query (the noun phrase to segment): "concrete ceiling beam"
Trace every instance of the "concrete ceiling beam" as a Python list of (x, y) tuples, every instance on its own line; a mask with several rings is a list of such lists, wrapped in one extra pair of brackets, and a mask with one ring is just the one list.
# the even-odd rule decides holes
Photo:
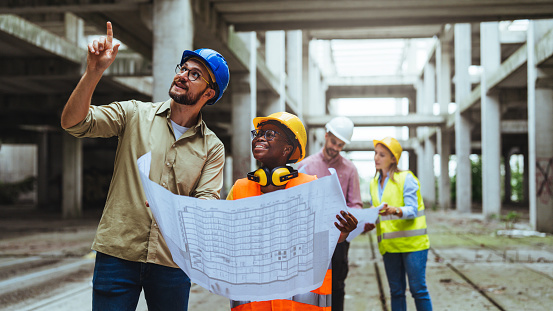
[[(380, 116), (348, 116), (357, 127), (388, 126), (441, 126), (445, 124), (445, 117), (437, 115), (410, 114), (408, 115)], [(325, 115), (321, 116), (313, 116), (305, 117), (306, 122), (309, 127), (323, 127), (335, 116), (329, 115)]]
[(48, 0), (33, 0), (31, 5), (28, 1), (4, 1), (0, 2), (0, 14), (20, 14), (41, 12), (42, 13), (55, 13), (72, 12), (76, 13), (89, 12), (116, 11), (130, 11), (138, 9), (140, 4), (152, 2), (149, 0), (117, 0), (105, 1), (105, 3), (92, 4), (87, 0), (66, 0), (57, 2)]
[(0, 32), (3, 32), (26, 43), (35, 49), (40, 49), (47, 54), (51, 54), (74, 63), (80, 63), (86, 56), (86, 50), (78, 47), (72, 42), (44, 30), (38, 26), (25, 20), (15, 15), (7, 14), (0, 14)]

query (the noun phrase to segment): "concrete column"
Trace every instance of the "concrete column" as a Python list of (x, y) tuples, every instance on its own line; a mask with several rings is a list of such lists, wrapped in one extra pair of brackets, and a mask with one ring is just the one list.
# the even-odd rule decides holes
[(82, 140), (74, 137), (66, 133), (63, 133), (63, 172), (62, 177), (62, 214), (63, 218), (76, 218), (82, 216)]
[[(309, 89), (311, 85), (310, 82), (312, 61), (310, 57), (310, 39), (307, 32), (302, 32), (302, 76), (301, 74), (302, 80), (302, 104), (299, 115), (301, 115), (300, 119), (305, 120), (303, 117), (306, 116), (310, 116), (315, 113), (308, 109), (311, 107), (310, 98), (310, 91)], [(306, 129), (308, 137), (308, 141), (306, 151), (307, 155), (310, 155), (318, 151), (316, 147), (317, 143), (315, 138), (319, 135), (316, 133), (322, 130), (318, 129), (310, 128), (307, 125)]]
[(438, 203), (440, 210), (447, 211), (451, 209), (451, 186), (449, 174), (449, 158), (450, 154), (451, 144), (449, 140), (450, 132), (443, 127), (438, 130), (437, 135), (437, 151), (439, 155), (440, 159), (440, 174), (438, 178)]
[(286, 109), (285, 102), (282, 101), (283, 97), (281, 96), (276, 96), (272, 94), (267, 94), (267, 92), (263, 92), (261, 96), (265, 96), (265, 98), (258, 98), (258, 105), (260, 109), (260, 116), (266, 116), (273, 113), (287, 110)]
[[(528, 145), (525, 145), (522, 151), (523, 157), (523, 167), (524, 165), (523, 174), (523, 184), (524, 198), (524, 202), (528, 204), (530, 207), (530, 171), (529, 154)], [(531, 212), (531, 207), (530, 210)]]
[(436, 203), (435, 177), (434, 172), (434, 156), (436, 149), (436, 145), (434, 140), (430, 137), (426, 137), (424, 141), (423, 159), (424, 165), (424, 169), (419, 173), (425, 176), (424, 181), (421, 181), (421, 194), (423, 197), (426, 208), (432, 208)]
[(546, 77), (546, 73), (537, 67), (536, 54), (536, 45), (541, 37), (553, 28), (551, 20), (543, 21), (530, 21), (527, 37), (528, 59), (528, 117), (529, 179), (530, 219), (530, 223), (535, 230), (544, 232), (553, 233), (553, 183), (553, 144), (550, 143), (553, 136), (553, 123), (550, 118), (553, 114), (553, 89), (540, 82)]
[[(424, 140), (421, 144), (419, 140), (416, 141), (420, 143), (415, 144), (413, 153), (417, 156), (415, 157), (416, 165), (416, 166), (418, 170), (418, 175), (415, 176), (424, 176), (424, 172), (425, 168), (424, 166), (425, 164), (424, 160), (425, 152)], [(422, 185), (426, 185), (423, 178), (423, 180), (419, 179)]]
[[(416, 95), (416, 102), (414, 111), (409, 111), (415, 113), (422, 113), (424, 108), (425, 96), (424, 87), (424, 83), (422, 79), (418, 79), (415, 83)], [(419, 178), (422, 177), (421, 184), (424, 180), (424, 172), (425, 168), (424, 155), (424, 145), (419, 144), (415, 149), (416, 159), (416, 166), (419, 173)], [(421, 140), (424, 136), (424, 132), (423, 132), (421, 127), (414, 128), (414, 133), (418, 141), (424, 144), (424, 141), (421, 142)]]
[(285, 31), (267, 31), (265, 35), (265, 60), (268, 68), (275, 76), (279, 80), (278, 93), (276, 96), (268, 98), (267, 106), (262, 108), (263, 114), (267, 115), (274, 112), (285, 111), (286, 107), (285, 105), (286, 95), (286, 85), (285, 58), (286, 54), (285, 41)]
[(265, 58), (266, 64), (268, 68), (275, 76), (279, 77), (282, 73), (284, 66), (286, 52), (285, 45), (285, 31), (267, 31), (265, 34)]
[[(420, 175), (417, 173), (419, 172), (418, 167), (418, 158), (416, 152), (411, 152), (410, 150), (409, 155), (409, 170), (411, 170), (416, 176)], [(416, 107), (417, 103), (418, 95), (417, 96), (413, 97), (411, 95), (408, 99), (409, 101), (408, 108), (408, 113), (411, 114), (416, 113)], [(416, 129), (412, 127), (411, 126), (408, 130), (408, 136), (409, 139), (417, 137), (416, 136)], [(415, 89), (417, 89), (416, 86)], [(418, 94), (418, 90), (417, 93)]]
[[(309, 47), (303, 52), (304, 57), (303, 58), (304, 62), (307, 66), (307, 72), (304, 72), (304, 86), (306, 86), (303, 98), (303, 106), (304, 116), (322, 115), (326, 114), (325, 97), (325, 92), (326, 90), (318, 66), (310, 56)], [(320, 128), (315, 129), (309, 129), (308, 133), (307, 156), (318, 152), (324, 144), (324, 136), (325, 130)], [(305, 79), (307, 73), (307, 84)], [(304, 49), (306, 46), (304, 40)]]
[(471, 136), (470, 138), (471, 123), (469, 117), (461, 113), (459, 108), (462, 102), (470, 95), (471, 89), (471, 84), (468, 70), (471, 63), (471, 28), (470, 24), (455, 24), (454, 29), (455, 76), (455, 101), (457, 104), (457, 109), (455, 113), (455, 137), (457, 166), (456, 171), (456, 208), (459, 213), (471, 213), (471, 165), (469, 157), (471, 152)]
[(84, 37), (84, 21), (80, 18), (72, 13), (66, 12), (64, 16), (65, 22), (65, 35), (66, 39), (78, 45), (82, 43), (85, 45), (87, 44)]
[[(440, 40), (437, 48), (436, 55), (437, 79), (436, 78), (437, 92), (437, 98), (440, 109), (440, 115), (448, 116), (448, 108), (451, 101), (451, 44)], [(442, 210), (449, 210), (451, 207), (450, 180), (449, 173), (449, 161), (451, 146), (449, 139), (451, 135), (444, 126), (438, 130), (438, 140), (437, 138), (438, 151), (440, 158), (440, 173), (438, 185), (438, 199), (439, 205)]]
[[(76, 218), (82, 216), (82, 176), (83, 172), (82, 161), (82, 141), (64, 132), (63, 134), (62, 191), (62, 218)], [(48, 158), (48, 134), (46, 130), (42, 134), (39, 150), (39, 162), (38, 197), (39, 204), (44, 205), (48, 203), (47, 181), (48, 165), (46, 162)], [(84, 36), (84, 20), (71, 13), (65, 13), (64, 17), (65, 31), (65, 37), (70, 41), (78, 45), (81, 41), (85, 41)]]
[(302, 31), (300, 30), (286, 31), (286, 92), (290, 97), (292, 103), (289, 103), (290, 106), (294, 107), (293, 111), (300, 119), (303, 117), (302, 110), (303, 106), (302, 95), (303, 78), (302, 77), (303, 72), (302, 51), (303, 53), (302, 44)]
[[(429, 208), (435, 205), (435, 184), (434, 165), (435, 143), (432, 138), (428, 136), (429, 128), (427, 127), (421, 129), (424, 133), (423, 169), (420, 173), (423, 177), (423, 181), (421, 181), (421, 195), (423, 196), (425, 204)], [(424, 101), (422, 109), (422, 113), (427, 114), (432, 114), (434, 104), (436, 101), (436, 69), (434, 63), (428, 62), (424, 68)]]
[(223, 176), (224, 180), (222, 189), (221, 190), (221, 199), (225, 199), (228, 195), (232, 186), (234, 183), (233, 177), (234, 177), (232, 173), (233, 171), (233, 160), (232, 155), (226, 154), (225, 158), (225, 162)]
[(429, 137), (426, 137), (424, 143), (423, 157), (424, 165), (424, 170), (419, 172), (425, 176), (425, 181), (421, 183), (421, 194), (424, 200), (425, 206), (429, 208), (433, 207), (436, 203), (435, 175), (434, 172), (434, 156), (436, 152), (436, 144), (433, 138)]
[(496, 72), (500, 65), (501, 61), (501, 57), (498, 22), (487, 22), (480, 24), (480, 43), (481, 65), (483, 70), (481, 80), (481, 103), (482, 175), (483, 214), (487, 217), (494, 215), (500, 215), (501, 211), (500, 166), (501, 138), (501, 115), (499, 97), (497, 93), (492, 94), (488, 92), (487, 79)]
[(38, 207), (45, 206), (48, 202), (48, 179), (49, 175), (48, 164), (48, 133), (47, 129), (42, 131), (38, 132), (38, 161), (37, 188)]
[(230, 84), (232, 93), (231, 97), (232, 103), (232, 126), (233, 134), (231, 139), (232, 153), (233, 160), (232, 161), (232, 179), (236, 180), (240, 178), (244, 178), (248, 172), (252, 171), (256, 168), (256, 164), (251, 152), (251, 139), (250, 132), (253, 128), (252, 119), (256, 117), (257, 99), (256, 69), (257, 67), (257, 41), (255, 32), (244, 33), (239, 35), (245, 43), (250, 54), (248, 68), (249, 74), (237, 74), (233, 75), (233, 83)]
[(509, 152), (504, 155), (505, 170), (504, 183), (504, 193), (505, 197), (504, 202), (507, 204), (511, 203), (512, 188), (511, 185), (511, 175), (510, 158), (513, 152)]
[(309, 89), (310, 65), (311, 67), (310, 60), (310, 56), (309, 52), (310, 40), (307, 32), (303, 32), (302, 35), (302, 65), (301, 63), (302, 69), (302, 73), (301, 77), (302, 81), (302, 103), (303, 103), (301, 112), (299, 113), (303, 116), (304, 114), (311, 115), (308, 109), (310, 105), (309, 102)]
[(153, 101), (164, 101), (168, 99), (168, 92), (174, 76), (174, 68), (180, 61), (184, 50), (189, 49), (193, 49), (193, 38), (194, 30), (193, 13), (191, 5), (191, 0), (155, 0), (153, 4), (153, 40)]
[[(406, 66), (405, 73), (409, 75), (416, 75), (420, 74), (419, 69), (417, 66), (417, 53), (415, 44), (413, 44), (412, 40), (406, 40), (406, 45), (405, 49), (407, 50), (406, 57)], [(409, 151), (409, 168), (416, 176), (420, 176), (420, 173), (424, 170), (418, 160), (422, 159), (422, 154), (420, 157), (421, 148), (417, 145), (414, 151)], [(409, 97), (408, 113), (411, 114), (417, 113), (419, 104), (423, 101), (422, 82), (418, 81), (415, 85), (416, 94), (415, 97)], [(417, 128), (413, 127), (409, 127), (408, 132), (408, 139), (417, 138)]]

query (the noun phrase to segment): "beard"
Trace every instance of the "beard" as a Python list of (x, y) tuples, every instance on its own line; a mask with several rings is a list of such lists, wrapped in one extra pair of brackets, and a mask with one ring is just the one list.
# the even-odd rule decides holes
[(326, 154), (332, 159), (336, 157), (336, 156), (340, 153), (335, 150), (330, 148), (325, 148)]
[[(194, 94), (190, 93), (188, 88), (186, 89), (186, 93), (184, 94), (179, 94), (176, 92), (172, 90), (175, 85), (175, 84), (174, 80), (170, 87), (169, 94), (170, 98), (174, 100), (176, 103), (184, 105), (193, 106), (198, 102), (202, 94), (205, 89), (201, 92)], [(207, 85), (206, 88), (207, 90)]]

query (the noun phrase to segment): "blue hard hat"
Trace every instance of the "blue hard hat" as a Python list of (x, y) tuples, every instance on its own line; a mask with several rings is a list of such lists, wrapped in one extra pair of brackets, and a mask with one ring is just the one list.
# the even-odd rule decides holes
[(215, 78), (215, 88), (216, 93), (215, 100), (213, 100), (207, 104), (211, 105), (218, 101), (222, 96), (228, 85), (230, 77), (229, 69), (226, 61), (223, 56), (219, 53), (211, 49), (204, 48), (202, 49), (198, 49), (194, 51), (189, 50), (185, 50), (183, 53), (180, 64), (182, 65), (187, 59), (191, 57), (195, 57), (200, 59), (204, 61), (205, 65), (207, 65), (212, 72)]

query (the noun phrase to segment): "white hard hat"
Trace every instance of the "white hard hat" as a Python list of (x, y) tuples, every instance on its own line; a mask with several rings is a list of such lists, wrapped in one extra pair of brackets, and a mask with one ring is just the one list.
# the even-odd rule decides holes
[(347, 144), (349, 144), (353, 133), (354, 124), (349, 118), (341, 116), (342, 117), (335, 117), (325, 125), (327, 132), (330, 132), (338, 138)]

